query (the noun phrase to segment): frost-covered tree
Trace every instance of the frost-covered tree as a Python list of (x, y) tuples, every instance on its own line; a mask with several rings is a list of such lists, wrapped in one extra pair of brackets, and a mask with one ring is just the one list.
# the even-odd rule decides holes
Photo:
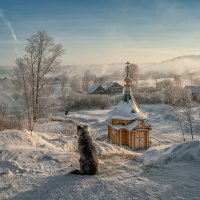
[(182, 81), (183, 83), (182, 76), (180, 75), (175, 75), (174, 78), (174, 82), (176, 87), (182, 87), (183, 85)]
[(18, 83), (21, 87), (20, 88), (26, 103), (27, 110), (32, 117), (34, 121), (37, 120), (43, 110), (43, 105), (47, 102), (43, 99), (48, 95), (49, 88), (48, 83), (47, 74), (51, 71), (58, 65), (60, 61), (58, 60), (61, 55), (65, 52), (60, 44), (56, 44), (52, 37), (49, 36), (47, 32), (43, 31), (39, 31), (28, 39), (25, 48), (25, 55), (21, 58), (17, 58), (16, 63), (18, 67), (16, 71), (16, 79)]
[(139, 67), (135, 64), (131, 63), (127, 63), (127, 67), (126, 65), (124, 73), (127, 74), (127, 71), (129, 76), (132, 80), (132, 90), (133, 92), (137, 92), (138, 88), (139, 72)]
[(60, 78), (61, 86), (61, 92), (63, 92), (66, 86), (68, 79), (67, 72), (65, 72), (67, 71), (63, 72)]
[(64, 112), (66, 116), (69, 112), (71, 108), (71, 98), (70, 94), (66, 92), (66, 90), (62, 92), (61, 97), (60, 95), (61, 106), (64, 111)]
[(90, 72), (90, 70), (86, 70), (82, 78), (82, 87), (83, 91), (89, 92), (88, 91), (89, 87), (91, 86), (96, 77), (95, 75)]
[(71, 87), (74, 91), (80, 91), (82, 86), (82, 81), (80, 76), (78, 75), (74, 76), (73, 76), (69, 78), (69, 83)]
[(61, 84), (61, 94), (59, 98), (59, 101), (61, 101), (61, 107), (64, 111), (64, 112), (66, 116), (69, 112), (71, 107), (71, 102), (70, 93), (66, 87), (68, 79), (67, 73), (65, 72), (63, 73), (62, 74), (60, 78)]
[(175, 113), (179, 123), (180, 127), (181, 127), (182, 137), (184, 141), (186, 140), (185, 131), (187, 129), (188, 129), (191, 135), (191, 138), (193, 141), (194, 137), (193, 128), (193, 124), (192, 109), (193, 105), (191, 92), (183, 88), (170, 86), (171, 87), (167, 87), (163, 92), (163, 102), (171, 106)]

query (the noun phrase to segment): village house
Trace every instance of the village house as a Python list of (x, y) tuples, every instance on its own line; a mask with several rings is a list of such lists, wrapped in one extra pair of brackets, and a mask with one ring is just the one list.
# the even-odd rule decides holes
[(131, 93), (131, 88), (132, 80), (130, 79), (128, 69), (129, 71), (129, 63), (127, 63), (128, 66), (126, 76), (124, 80), (125, 82), (124, 94), (122, 99), (120, 103), (109, 113), (110, 121), (108, 125), (108, 138), (112, 140), (115, 143), (121, 146), (122, 145), (127, 145), (131, 148), (136, 149), (147, 149), (149, 146), (149, 138), (150, 125), (145, 122), (148, 116), (147, 114), (143, 112), (135, 100), (132, 94)]
[(193, 100), (198, 101), (196, 102), (200, 102), (200, 86), (185, 86), (184, 90), (185, 89), (186, 89), (190, 91), (192, 95)]
[(107, 88), (106, 93), (112, 95), (118, 94), (122, 94), (123, 92), (123, 86), (116, 82), (113, 83)]
[(88, 90), (88, 94), (105, 94), (105, 90), (106, 91), (104, 87), (101, 85), (97, 83), (93, 84)]
[(109, 95), (122, 94), (123, 92), (123, 85), (122, 87), (119, 83), (115, 82), (111, 84), (108, 88), (104, 88), (101, 84), (95, 83), (88, 89), (88, 94), (100, 94)]

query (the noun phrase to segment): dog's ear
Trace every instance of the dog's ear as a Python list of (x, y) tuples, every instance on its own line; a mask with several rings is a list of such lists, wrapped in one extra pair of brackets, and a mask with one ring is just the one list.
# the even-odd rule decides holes
[(77, 130), (79, 130), (83, 127), (81, 125), (77, 125)]
[(88, 131), (88, 126), (86, 125), (84, 125), (83, 128), (87, 133)]
[(82, 126), (81, 125), (77, 125), (77, 135), (79, 136), (82, 131)]

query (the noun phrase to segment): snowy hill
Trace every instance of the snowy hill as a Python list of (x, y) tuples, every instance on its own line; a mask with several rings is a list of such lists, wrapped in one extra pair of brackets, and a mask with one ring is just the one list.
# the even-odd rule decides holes
[[(53, 121), (46, 119), (38, 121), (34, 127), (35, 131), (32, 135), (29, 131), (6, 130), (0, 132), (0, 199), (24, 200), (27, 199), (33, 200), (74, 199), (148, 199), (198, 199), (200, 194), (199, 189), (200, 176), (199, 172), (200, 142), (199, 140), (190, 141), (174, 144), (174, 140), (180, 142), (179, 134), (177, 128), (177, 122), (168, 123), (169, 116), (169, 107), (162, 105), (146, 105), (142, 108), (150, 114), (150, 123), (153, 125), (152, 136), (170, 144), (151, 148), (147, 151), (142, 151), (136, 152), (126, 147), (122, 148), (113, 144), (107, 143), (106, 137), (107, 133), (105, 120), (109, 110), (102, 110), (71, 112), (68, 116), (60, 115), (50, 117)], [(100, 173), (96, 176), (86, 176), (70, 175), (69, 171), (79, 167), (79, 155), (77, 151), (76, 126), (74, 122), (86, 123), (90, 126), (89, 130), (92, 137), (96, 138), (94, 141), (100, 161), (99, 168)]]
[(74, 199), (152, 199), (198, 199), (199, 195), (199, 185), (200, 177), (199, 172), (199, 141), (191, 141), (168, 147), (151, 149), (144, 154), (144, 160), (151, 157), (165, 160), (167, 152), (174, 156), (181, 155), (176, 161), (162, 167), (150, 167), (143, 165), (138, 156), (142, 153), (137, 153), (103, 142), (95, 141), (100, 161), (100, 173), (96, 176), (85, 176), (71, 175), (67, 172), (78, 167), (78, 155), (76, 149), (76, 140), (73, 135), (69, 136), (52, 133), (45, 133), (33, 132), (32, 137), (29, 131), (23, 131), (7, 130), (0, 132), (0, 199), (24, 200), (27, 199), (33, 200)]
[(140, 66), (142, 70), (149, 71), (172, 72), (179, 74), (181, 74), (186, 71), (194, 72), (195, 71), (200, 72), (200, 55), (184, 55), (186, 56), (181, 56), (167, 60), (157, 63), (149, 63), (139, 64), (139, 68)]
[[(140, 68), (142, 72), (152, 71), (167, 72), (173, 72), (179, 74), (180, 74), (186, 71), (194, 72), (195, 71), (200, 71), (200, 55), (183, 55), (185, 56), (180, 56), (166, 60), (160, 62), (148, 63), (136, 63)], [(89, 70), (97, 75), (101, 75), (110, 74), (114, 71), (116, 71), (123, 72), (124, 68), (124, 63), (122, 62), (123, 63), (104, 64), (82, 65), (76, 66), (73, 68), (70, 66), (61, 66), (60, 69), (63, 69), (68, 71), (73, 75), (82, 73), (82, 74), (87, 70)]]

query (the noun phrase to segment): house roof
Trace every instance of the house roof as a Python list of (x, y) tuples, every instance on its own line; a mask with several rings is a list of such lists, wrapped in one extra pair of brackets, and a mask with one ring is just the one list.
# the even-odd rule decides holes
[(118, 87), (118, 88), (122, 88), (124, 87), (117, 82), (114, 82), (114, 84), (113, 82), (109, 88)]
[(107, 91), (108, 90), (111, 88), (123, 88), (121, 89), (125, 88), (120, 84), (117, 82), (110, 82), (110, 84), (109, 85), (105, 85), (104, 87)]
[(90, 94), (95, 92), (97, 89), (104, 90), (106, 90), (99, 84), (96, 83), (94, 84), (88, 89), (88, 93), (90, 93)]
[(185, 86), (185, 89), (189, 89), (193, 94), (200, 94), (200, 86)]

